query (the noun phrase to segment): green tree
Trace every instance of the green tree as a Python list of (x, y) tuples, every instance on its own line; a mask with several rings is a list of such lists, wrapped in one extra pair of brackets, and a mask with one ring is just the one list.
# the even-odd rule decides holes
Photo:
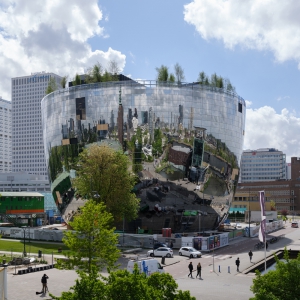
[(65, 88), (66, 86), (68, 76), (63, 76), (60, 83), (61, 83), (62, 88)]
[(102, 77), (102, 81), (105, 82), (113, 81), (113, 78), (110, 73), (106, 70), (105, 71)]
[(135, 178), (129, 171), (129, 158), (120, 151), (116, 151), (107, 146), (93, 145), (80, 153), (79, 157), (77, 175), (78, 175), (74, 181), (74, 184), (78, 191), (82, 195), (88, 195), (91, 199), (96, 190), (100, 197), (97, 202), (103, 202), (106, 206), (107, 210), (112, 214), (116, 221), (120, 220), (125, 216), (127, 221), (133, 219), (137, 216), (139, 201), (133, 193), (131, 192), (135, 183)]
[(287, 250), (285, 247), (284, 254), (284, 261), (279, 260), (275, 254), (276, 264), (275, 270), (272, 270), (265, 274), (261, 276), (260, 272), (256, 271), (256, 277), (253, 281), (253, 284), (250, 289), (256, 296), (249, 300), (294, 300), (299, 299), (300, 291), (300, 286), (299, 282), (300, 278), (300, 255), (299, 253), (297, 259), (289, 259), (289, 255)]
[(169, 81), (173, 83), (175, 82), (175, 76), (171, 73), (169, 76)]
[(68, 260), (58, 260), (58, 267), (63, 268), (72, 269), (76, 266), (85, 272), (91, 273), (92, 269), (92, 266), (97, 266), (98, 270), (101, 270), (105, 267), (114, 268), (119, 255), (119, 251), (116, 246), (118, 242), (118, 237), (114, 232), (115, 228), (110, 227), (113, 221), (112, 215), (106, 211), (106, 206), (102, 203), (97, 203), (92, 199), (85, 204), (75, 216), (73, 221), (68, 224), (74, 229), (64, 232), (63, 242), (71, 251), (67, 254)]
[(81, 80), (80, 75), (76, 74), (74, 80), (72, 82), (73, 86), (80, 85), (81, 85)]
[(155, 129), (154, 132), (154, 142), (152, 144), (152, 151), (153, 155), (157, 155), (162, 154), (162, 139), (163, 135), (161, 130), (159, 129)]
[(45, 94), (47, 95), (53, 92), (58, 89), (56, 81), (54, 77), (50, 77), (50, 79), (48, 83), (48, 85), (46, 89)]
[(168, 69), (168, 67), (164, 65), (160, 65), (162, 66), (160, 68), (156, 68), (157, 74), (157, 81), (165, 82), (168, 81), (169, 74)]
[(85, 81), (87, 82), (85, 83), (95, 83), (100, 82), (102, 81), (103, 67), (99, 62), (98, 63), (93, 66), (93, 67), (89, 69), (86, 75)]
[(178, 300), (196, 300), (196, 298), (191, 296), (189, 291), (184, 291), (178, 290), (178, 286), (176, 282), (170, 274), (165, 274), (155, 273), (148, 277), (144, 273), (140, 274), (136, 266), (132, 274), (125, 270), (122, 270), (111, 272), (107, 278), (98, 275), (95, 269), (92, 269), (92, 273), (88, 276), (82, 272), (79, 272), (80, 279), (76, 280), (75, 286), (71, 288), (72, 291), (62, 293), (62, 297), (54, 297), (50, 294), (54, 300), (76, 300), (80, 299), (85, 300), (109, 300), (113, 299), (124, 300), (151, 300), (155, 299)]
[(176, 63), (174, 67), (176, 80), (177, 82), (177, 84), (179, 84), (185, 79), (184, 72), (184, 71), (181, 66), (177, 63)]

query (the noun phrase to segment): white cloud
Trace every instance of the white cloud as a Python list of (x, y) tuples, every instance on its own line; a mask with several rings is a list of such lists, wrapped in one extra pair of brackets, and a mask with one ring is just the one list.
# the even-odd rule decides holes
[(11, 78), (18, 76), (28, 75), (32, 72), (43, 71), (50, 71), (62, 75), (68, 74), (72, 78), (76, 73), (80, 73), (98, 61), (105, 66), (111, 60), (115, 60), (118, 64), (121, 71), (125, 68), (126, 56), (119, 51), (109, 48), (106, 52), (97, 48), (94, 52), (88, 43), (88, 39), (98, 35), (104, 38), (108, 37), (104, 30), (99, 24), (103, 17), (102, 13), (97, 3), (97, 0), (86, 1), (84, 6), (82, 0), (74, 0), (67, 4), (63, 1), (55, 0), (36, 1), (34, 0), (0, 0), (0, 73), (1, 77), (0, 86), (0, 94), (5, 99), (10, 100), (10, 92)]
[(283, 109), (279, 115), (274, 109), (268, 106), (265, 106), (258, 109), (247, 109), (246, 114), (246, 130), (244, 144), (244, 149), (273, 148), (283, 151), (287, 156), (287, 161), (290, 161), (290, 157), (299, 156), (300, 145), (300, 141), (298, 138), (298, 133), (300, 130), (300, 118), (295, 117), (294, 113), (290, 113), (287, 109)]
[(252, 106), (253, 102), (248, 100), (245, 100), (246, 104), (246, 107), (249, 108)]
[(279, 96), (277, 99), (278, 102), (281, 101), (290, 99), (290, 96)]
[(229, 48), (233, 48), (237, 45), (250, 49), (265, 50), (272, 51), (279, 62), (290, 60), (296, 60), (300, 69), (300, 1), (296, 0), (283, 1), (271, 0), (264, 1), (258, 0), (247, 1), (227, 0), (195, 0), (184, 6), (184, 20), (190, 24), (194, 25), (199, 34), (206, 40), (213, 39), (221, 40)]

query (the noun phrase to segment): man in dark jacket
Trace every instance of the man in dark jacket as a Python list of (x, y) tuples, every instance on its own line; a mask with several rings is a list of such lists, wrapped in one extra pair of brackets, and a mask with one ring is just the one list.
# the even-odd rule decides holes
[(252, 262), (252, 260), (253, 254), (251, 250), (250, 250), (248, 254), (250, 259), (250, 262)]
[(193, 269), (193, 265), (191, 261), (188, 266), (189, 270), (190, 274), (189, 272), (188, 278), (190, 275), (192, 279), (193, 278), (192, 273)]
[(235, 261), (237, 268), (238, 273), (239, 271), (239, 267), (240, 263), (239, 256), (236, 260), (236, 263)]
[(47, 280), (49, 277), (45, 274), (44, 274), (41, 280), (42, 284), (42, 291), (45, 295), (46, 293), (47, 289), (48, 291), (47, 284)]

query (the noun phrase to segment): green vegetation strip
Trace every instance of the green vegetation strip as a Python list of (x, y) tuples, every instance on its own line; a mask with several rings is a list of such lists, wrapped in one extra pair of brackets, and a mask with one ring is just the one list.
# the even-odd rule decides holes
[[(31, 241), (26, 241), (25, 245), (25, 249), (28, 254), (38, 254), (39, 249), (40, 250), (45, 254), (52, 254), (52, 251), (55, 255), (56, 254), (58, 253), (58, 249), (62, 249), (63, 251), (61, 252), (66, 252), (63, 250), (68, 250), (68, 247), (61, 243), (56, 244), (52, 243), (51, 244), (35, 242)], [(19, 252), (23, 253), (24, 249), (24, 243), (21, 241), (8, 241), (0, 239), (0, 251)]]

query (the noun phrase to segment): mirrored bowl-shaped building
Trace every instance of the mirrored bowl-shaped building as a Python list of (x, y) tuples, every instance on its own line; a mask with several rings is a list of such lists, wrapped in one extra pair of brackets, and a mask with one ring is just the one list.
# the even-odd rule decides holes
[[(122, 149), (126, 150), (126, 141), (130, 141), (139, 130), (143, 135), (143, 145), (135, 145), (142, 154), (156, 158), (148, 167), (145, 163), (140, 177), (146, 180), (155, 180), (142, 187), (139, 195), (144, 205), (141, 209), (139, 220), (134, 226), (150, 228), (155, 223), (159, 228), (170, 227), (177, 231), (201, 230), (215, 228), (226, 219), (233, 197), (239, 174), (239, 164), (242, 152), (245, 126), (245, 101), (235, 93), (222, 89), (205, 86), (197, 83), (185, 84), (163, 83), (155, 81), (137, 81), (129, 80), (125, 81), (86, 84), (58, 90), (44, 97), (41, 103), (43, 131), (45, 154), (52, 182), (60, 171), (54, 168), (54, 149), (58, 147), (73, 147), (78, 150), (78, 145), (108, 140), (119, 140)], [(170, 170), (162, 170), (158, 173), (152, 174), (167, 156)], [(162, 141), (161, 153), (153, 146), (158, 136)], [(152, 222), (157, 216), (160, 221)]]

